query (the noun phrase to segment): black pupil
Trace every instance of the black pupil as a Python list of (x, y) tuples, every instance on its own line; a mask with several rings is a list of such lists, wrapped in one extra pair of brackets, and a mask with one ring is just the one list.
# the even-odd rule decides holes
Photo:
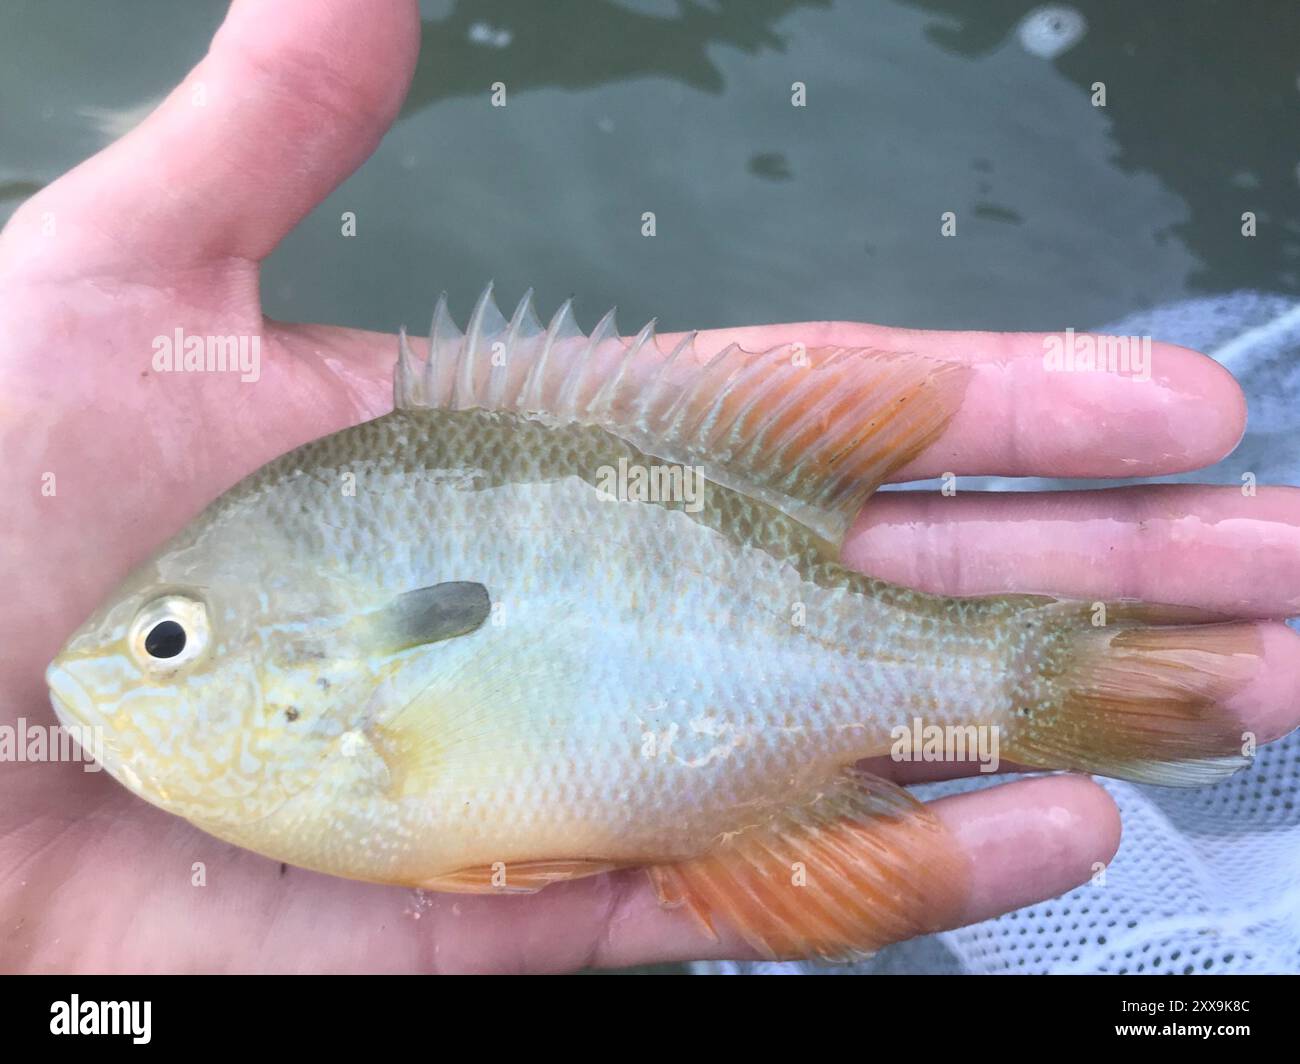
[(145, 640), (145, 649), (151, 657), (163, 659), (175, 657), (182, 652), (186, 644), (186, 634), (184, 629), (177, 621), (165, 620), (152, 627)]

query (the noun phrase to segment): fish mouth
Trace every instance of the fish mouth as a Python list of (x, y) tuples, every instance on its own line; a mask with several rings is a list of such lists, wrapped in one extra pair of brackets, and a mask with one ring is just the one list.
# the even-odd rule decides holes
[(55, 663), (47, 668), (46, 677), (51, 703), (60, 725), (84, 751), (88, 764), (95, 763), (101, 768), (105, 767), (104, 746), (104, 719), (86, 689), (64, 668)]
[(103, 719), (86, 689), (62, 666), (56, 661), (46, 669), (46, 682), (51, 694), (51, 703), (61, 723), (69, 727), (102, 725)]

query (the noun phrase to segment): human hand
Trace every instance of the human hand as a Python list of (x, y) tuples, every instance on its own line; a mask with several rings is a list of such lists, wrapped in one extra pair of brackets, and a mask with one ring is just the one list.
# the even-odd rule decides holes
[[(389, 409), (394, 336), (264, 320), (258, 290), (258, 265), (295, 224), (372, 152), (397, 111), (413, 68), (420, 27), (415, 5), (287, 0), (273, 7), (237, 2), (208, 55), (147, 122), (25, 203), (0, 236), (0, 419), (8, 516), (3, 531), (10, 597), (0, 608), (2, 723), (52, 724), (42, 671), (65, 637), (118, 580), (225, 488), (281, 452)], [(567, 883), (527, 897), (423, 895), (290, 869), (212, 839), (76, 764), (5, 762), (0, 770), (0, 915), (9, 929), (0, 968), (66, 971), (306, 971), (553, 970), (747, 954), (734, 934), (710, 941), (686, 914), (660, 910), (644, 874), (630, 871)], [(1294, 490), (1172, 487), (1065, 495), (889, 494), (873, 498), (844, 549), (849, 563), (898, 582), (951, 594), (1027, 589), (1091, 599), (1126, 597), (1205, 606), (1260, 619), (1300, 612), (1300, 500)], [(708, 331), (697, 342), (704, 355), (734, 341), (755, 350), (790, 341), (923, 352), (975, 365), (965, 404), (945, 435), (901, 477), (978, 474), (1110, 477), (1174, 473), (1218, 460), (1238, 439), (1245, 413), (1233, 380), (1212, 361), (1178, 347), (1154, 345), (1152, 380), (1141, 385), (1107, 374), (1047, 373), (1041, 335), (930, 334), (840, 321)], [(935, 803), (971, 863), (970, 891), (960, 920), (974, 921), (1070, 890), (1113, 854), (1120, 829), (1111, 799), (1087, 778), (1060, 776), (1019, 782)], [(1234, 707), (1261, 742), (1285, 733), (1300, 719), (1300, 656), (1288, 628), (1261, 620), (1267, 666)], [(152, 339), (181, 327), (189, 335), (247, 335), (261, 339), (261, 378), (151, 372)], [(44, 474), (54, 473), (55, 495), (42, 494)], [(897, 764), (875, 769), (906, 781)]]

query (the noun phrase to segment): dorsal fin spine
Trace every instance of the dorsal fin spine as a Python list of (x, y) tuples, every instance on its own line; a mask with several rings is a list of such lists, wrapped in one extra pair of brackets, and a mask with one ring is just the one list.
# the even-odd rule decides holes
[(415, 358), (410, 346), (404, 325), (399, 332), (399, 354), (394, 379), (394, 403), (397, 408), (405, 408), (418, 405), (422, 397), (419, 388), (419, 380), (416, 376)]
[(532, 366), (521, 390), (518, 405), (521, 410), (532, 411), (543, 409), (543, 392), (547, 367), (556, 342), (563, 337), (566, 329), (572, 321), (572, 298), (563, 303), (550, 322), (543, 340), (541, 351)]
[[(675, 439), (684, 416), (684, 411), (690, 399), (689, 389), (682, 389), (670, 403), (662, 416), (665, 438)], [(670, 363), (675, 363), (685, 351), (694, 352), (694, 344), (697, 333), (691, 332), (677, 346), (670, 357)], [(667, 378), (666, 372), (658, 382), (661, 386)], [(651, 413), (655, 412), (652, 406)]]
[(429, 355), (425, 369), (425, 386), (423, 402), (431, 406), (442, 405), (445, 401), (445, 394), (441, 387), (440, 377), (446, 367), (450, 367), (454, 383), (455, 360), (459, 355), (461, 332), (448, 311), (446, 293), (442, 292), (437, 300), (431, 325), (429, 341)]
[(555, 404), (555, 414), (564, 417), (574, 417), (578, 412), (578, 395), (586, 373), (592, 365), (598, 348), (612, 335), (617, 336), (617, 327), (615, 321), (616, 308), (612, 308), (598, 322), (580, 353), (572, 359)]
[(656, 319), (650, 319), (628, 346), (619, 362), (617, 370), (597, 392), (588, 408), (588, 413), (599, 416), (608, 415), (613, 399), (617, 395), (631, 365), (640, 354), (647, 343), (653, 340)]
[(532, 338), (540, 331), (533, 308), (533, 289), (529, 288), (517, 306), (507, 326), (503, 337), (500, 364), (492, 363), (487, 400), (488, 409), (498, 409), (504, 404), (506, 386), (512, 360), (518, 354), (521, 343)]

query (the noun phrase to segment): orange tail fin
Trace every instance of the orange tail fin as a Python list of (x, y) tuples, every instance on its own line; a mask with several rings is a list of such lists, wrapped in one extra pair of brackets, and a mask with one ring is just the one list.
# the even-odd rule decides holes
[(1045, 768), (1074, 770), (1169, 786), (1190, 786), (1222, 780), (1247, 764), (1248, 735), (1224, 703), (1259, 671), (1262, 647), (1254, 624), (1241, 623), (1147, 627), (1082, 628), (1063, 633), (1032, 684), (1047, 683), (1054, 693), (1048, 698), (1026, 691), (1017, 698), (1002, 754), (1018, 763)]

